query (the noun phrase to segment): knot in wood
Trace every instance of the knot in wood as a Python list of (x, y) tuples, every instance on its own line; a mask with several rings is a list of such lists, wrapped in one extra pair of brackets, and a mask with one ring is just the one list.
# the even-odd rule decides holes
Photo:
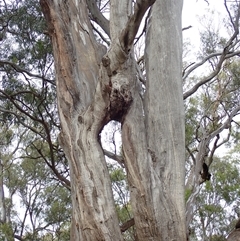
[(106, 67), (110, 65), (110, 60), (108, 56), (106, 55), (102, 57), (102, 62), (104, 67)]
[(122, 86), (117, 86), (120, 88), (112, 88), (112, 90), (110, 96), (110, 106), (109, 110), (110, 114), (110, 118), (114, 120), (121, 121), (127, 112), (132, 102), (132, 95), (130, 89), (129, 91), (129, 86), (125, 85), (120, 85)]

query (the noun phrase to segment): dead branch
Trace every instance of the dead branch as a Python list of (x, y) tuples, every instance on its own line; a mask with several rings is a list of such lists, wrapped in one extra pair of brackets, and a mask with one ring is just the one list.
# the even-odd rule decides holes
[(182, 28), (182, 31), (188, 30), (188, 29), (192, 28), (191, 24), (190, 26)]
[(126, 231), (135, 224), (134, 219), (135, 218), (131, 218), (131, 219), (122, 224), (120, 228), (121, 230), (121, 232), (125, 232)]

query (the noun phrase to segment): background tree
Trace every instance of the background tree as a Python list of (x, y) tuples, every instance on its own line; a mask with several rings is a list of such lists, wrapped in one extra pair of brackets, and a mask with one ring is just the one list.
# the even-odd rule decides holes
[[(45, 22), (38, 1), (11, 2), (1, 1), (1, 59), (0, 63), (1, 75), (1, 88), (0, 92), (1, 110), (1, 191), (1, 234), (5, 240), (40, 240), (47, 232), (55, 238), (66, 229), (69, 237), (69, 231), (70, 215), (69, 210), (70, 206), (69, 193), (62, 185), (70, 189), (68, 166), (64, 155), (58, 144), (57, 137), (59, 126), (58, 118), (56, 112), (55, 93), (55, 84), (52, 65), (53, 61), (50, 42), (49, 38), (44, 34)], [(66, 238), (58, 240), (69, 240), (65, 234)], [(54, 217), (58, 213), (62, 216)]]
[[(199, 193), (201, 180), (199, 180), (199, 174), (201, 171), (203, 162), (210, 166), (213, 160), (213, 157), (217, 149), (229, 141), (233, 130), (237, 128), (238, 124), (235, 119), (238, 114), (240, 109), (238, 95), (239, 97), (239, 88), (238, 81), (234, 78), (233, 69), (237, 70), (234, 66), (238, 65), (238, 60), (239, 50), (238, 52), (239, 41), (237, 37), (239, 33), (239, 16), (240, 14), (238, 2), (231, 2), (224, 1), (224, 5), (227, 13), (223, 22), (228, 22), (224, 26), (226, 30), (225, 36), (221, 36), (218, 28), (214, 29), (213, 21), (204, 21), (205, 27), (205, 31), (201, 33), (201, 39), (202, 49), (198, 57), (200, 61), (193, 63), (186, 62), (183, 77), (185, 90), (184, 95), (186, 111), (186, 138), (187, 162), (188, 170), (186, 188), (188, 193), (191, 193), (187, 201), (187, 225), (188, 227), (193, 217), (195, 199)], [(199, 79), (194, 73), (197, 67), (199, 71), (204, 71)]]
[[(239, 180), (240, 174), (238, 168), (238, 159), (233, 158), (228, 155), (220, 160), (215, 158), (211, 168), (213, 177), (211, 181), (206, 183), (206, 185), (203, 185), (197, 198), (196, 208), (193, 221), (190, 228), (192, 240), (195, 236), (196, 241), (198, 236), (203, 238), (200, 240), (226, 240), (226, 237), (234, 228), (235, 223), (239, 215)], [(231, 208), (231, 212), (229, 211)]]

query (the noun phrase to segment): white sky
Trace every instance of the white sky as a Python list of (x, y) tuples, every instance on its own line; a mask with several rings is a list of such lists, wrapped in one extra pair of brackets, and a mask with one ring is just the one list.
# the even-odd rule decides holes
[[(182, 28), (187, 27), (191, 25), (193, 27), (189, 29), (184, 31), (183, 32), (183, 36), (184, 38), (188, 38), (192, 41), (194, 42), (195, 46), (199, 44), (199, 31), (203, 28), (202, 24), (205, 22), (200, 20), (206, 13), (207, 18), (212, 18), (213, 26), (216, 29), (220, 29), (221, 31), (221, 23), (222, 23), (221, 19), (225, 14), (226, 16), (226, 11), (224, 5), (224, 0), (208, 0), (209, 4), (204, 0), (184, 0), (183, 10), (182, 15)], [(209, 13), (209, 11), (214, 11), (214, 14)]]

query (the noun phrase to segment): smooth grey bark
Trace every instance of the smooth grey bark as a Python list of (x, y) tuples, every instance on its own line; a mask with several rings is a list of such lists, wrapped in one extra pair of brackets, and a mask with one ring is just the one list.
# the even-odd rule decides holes
[(146, 42), (146, 53), (145, 58), (147, 69), (147, 81), (145, 103), (141, 103), (141, 98), (137, 90), (134, 95), (133, 102), (123, 124), (123, 147), (126, 165), (128, 172), (128, 178), (131, 196), (131, 204), (134, 214), (135, 224), (139, 240), (186, 240), (185, 215), (184, 192), (184, 168), (185, 160), (184, 156), (185, 148), (184, 141), (185, 137), (184, 130), (184, 113), (182, 93), (181, 70), (181, 1), (156, 1), (152, 9), (151, 19), (149, 23), (148, 32)]
[(186, 240), (185, 235), (185, 213), (184, 192), (185, 170), (185, 139), (184, 116), (184, 108), (182, 94), (182, 81), (181, 77), (182, 65), (182, 40), (181, 19), (182, 1), (164, 0), (155, 3), (149, 25), (146, 40), (146, 50), (145, 54), (146, 62), (147, 82), (145, 103), (146, 129), (148, 152), (153, 168), (151, 174), (153, 207), (156, 218), (160, 227), (160, 232), (163, 240), (174, 240), (177, 236), (177, 240)]
[[(184, 193), (184, 121), (181, 79), (181, 15), (182, 1), (174, 0), (165, 1), (157, 0), (137, 0), (133, 11), (129, 0), (111, 0), (110, 27), (111, 45), (107, 53), (104, 48), (97, 44), (92, 33), (85, 1), (41, 0), (41, 4), (49, 26), (49, 32), (52, 39), (55, 62), (57, 86), (58, 106), (62, 130), (59, 140), (69, 161), (71, 180), (71, 192), (73, 208), (71, 236), (71, 240), (77, 241), (84, 240), (123, 240), (114, 205), (110, 180), (104, 157), (104, 152), (99, 141), (99, 134), (105, 124), (112, 120), (116, 120), (122, 122), (122, 136), (124, 159), (131, 195), (131, 204), (133, 212), (136, 232), (136, 240), (140, 241), (167, 240), (186, 240)], [(145, 104), (143, 104), (139, 91), (140, 82), (137, 78), (136, 65), (133, 55), (132, 44), (143, 15), (154, 2), (146, 43), (147, 86)]]

